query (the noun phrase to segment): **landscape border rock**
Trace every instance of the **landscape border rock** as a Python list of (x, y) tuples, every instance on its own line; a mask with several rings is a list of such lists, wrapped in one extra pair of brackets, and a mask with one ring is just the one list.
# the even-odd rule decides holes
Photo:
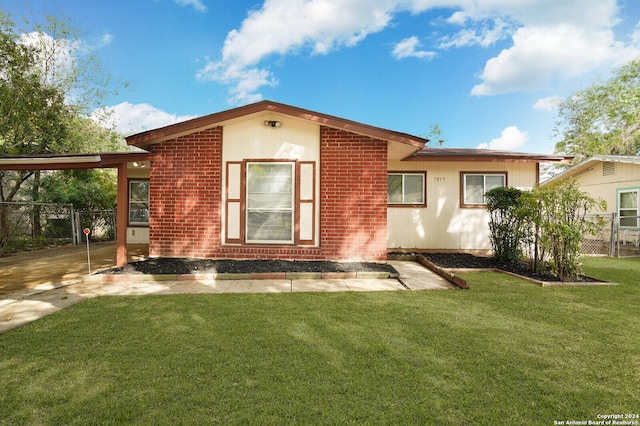
[(617, 283), (603, 281), (587, 275), (579, 275), (586, 279), (583, 281), (572, 282), (552, 281), (541, 280), (501, 269), (493, 267), (489, 268), (479, 268), (477, 267), (463, 268), (458, 267), (454, 268), (449, 268), (440, 266), (428, 259), (424, 254), (453, 254), (451, 253), (390, 253), (388, 256), (389, 260), (397, 260), (416, 261), (460, 288), (465, 289), (469, 288), (467, 281), (456, 274), (471, 272), (489, 272), (502, 273), (513, 276), (543, 287), (593, 286), (606, 286), (617, 285)]

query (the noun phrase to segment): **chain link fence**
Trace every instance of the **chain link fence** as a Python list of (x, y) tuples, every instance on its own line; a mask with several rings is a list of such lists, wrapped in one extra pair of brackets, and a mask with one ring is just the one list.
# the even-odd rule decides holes
[(616, 247), (615, 247), (618, 257), (640, 257), (640, 216), (625, 216), (619, 221), (614, 233), (616, 243)]
[(588, 215), (586, 219), (592, 221), (595, 225), (595, 233), (584, 236), (581, 244), (581, 248), (584, 253), (588, 255), (604, 255), (612, 257), (640, 257), (640, 217), (636, 216), (634, 217), (626, 216), (620, 220), (615, 213), (610, 214), (598, 214)]
[(13, 202), (0, 202), (0, 254), (27, 249), (67, 244), (80, 244), (85, 240), (82, 232), (83, 228), (91, 228), (91, 241), (115, 241), (116, 219), (116, 210), (75, 211), (72, 205), (61, 204)]
[(612, 238), (614, 230), (616, 226), (614, 214), (593, 214), (585, 216), (585, 219), (593, 223), (594, 223), (594, 233), (583, 236), (581, 247), (583, 253), (589, 255), (599, 255), (614, 256), (614, 250), (615, 246), (614, 241)]

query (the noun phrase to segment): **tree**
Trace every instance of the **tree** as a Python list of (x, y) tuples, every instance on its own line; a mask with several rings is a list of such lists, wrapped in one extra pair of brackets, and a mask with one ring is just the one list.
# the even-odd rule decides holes
[(541, 189), (537, 193), (540, 206), (540, 243), (549, 257), (549, 265), (552, 273), (562, 281), (568, 281), (580, 274), (580, 267), (579, 258), (582, 253), (580, 245), (584, 235), (596, 232), (597, 224), (586, 219), (587, 213), (596, 210), (606, 210), (605, 201), (592, 198), (587, 193), (580, 191), (575, 180), (570, 179)]
[(595, 83), (590, 87), (573, 93), (559, 104), (556, 133), (562, 136), (562, 140), (556, 144), (556, 152), (575, 156), (576, 163), (592, 155), (637, 155), (640, 151), (640, 57), (617, 69), (610, 80)]
[(543, 272), (546, 266), (560, 281), (568, 281), (576, 277), (580, 272), (579, 258), (581, 254), (580, 244), (584, 235), (595, 231), (598, 225), (586, 218), (587, 213), (596, 209), (604, 210), (606, 206), (602, 200), (596, 200), (578, 189), (577, 183), (573, 180), (567, 180), (542, 189), (538, 187), (531, 191), (522, 191), (515, 188), (494, 188), (486, 193), (487, 207), (490, 217), (491, 242), (495, 257), (502, 261), (513, 263), (519, 261), (522, 254), (528, 252), (531, 272)]
[(41, 201), (51, 203), (72, 204), (76, 210), (102, 210), (115, 208), (117, 196), (117, 186), (114, 180), (114, 171), (110, 169), (81, 169), (79, 170), (63, 170), (44, 177), (41, 182), (41, 186), (44, 190)]
[(434, 147), (436, 140), (439, 148), (445, 143), (443, 138), (444, 132), (440, 126), (436, 123), (432, 123), (429, 127), (429, 132), (422, 137), (429, 140), (429, 145)]
[[(122, 138), (114, 132), (101, 127), (88, 116), (111, 89), (110, 79), (101, 72), (97, 61), (93, 55), (76, 55), (81, 44), (75, 32), (64, 22), (48, 17), (46, 27), (37, 26), (33, 32), (17, 31), (16, 26), (7, 16), (0, 11), (0, 154), (13, 155), (107, 151), (118, 150), (125, 146)], [(18, 196), (40, 202), (40, 190), (41, 174), (37, 171), (1, 171), (0, 176), (0, 201), (12, 201)], [(5, 243), (8, 235), (7, 210), (0, 205), (0, 247)], [(39, 228), (34, 226), (35, 233), (39, 233)]]
[(489, 216), (489, 220), (490, 238), (494, 257), (503, 262), (510, 263), (515, 263), (520, 260), (522, 252), (522, 241), (526, 233), (526, 229), (523, 225), (525, 217), (521, 199), (524, 191), (511, 187), (499, 187), (489, 190), (486, 194), (486, 205)]
[[(59, 143), (66, 138), (66, 122), (68, 114), (64, 101), (64, 94), (55, 88), (46, 85), (34, 68), (36, 58), (34, 50), (18, 41), (18, 37), (12, 32), (13, 24), (7, 17), (0, 13), (0, 97), (0, 153), (14, 155), (48, 153), (55, 152), (60, 149)], [(0, 171), (0, 202), (12, 201), (22, 186), (35, 172), (25, 171), (14, 172)], [(0, 246), (4, 245), (8, 237), (7, 209), (0, 205)]]

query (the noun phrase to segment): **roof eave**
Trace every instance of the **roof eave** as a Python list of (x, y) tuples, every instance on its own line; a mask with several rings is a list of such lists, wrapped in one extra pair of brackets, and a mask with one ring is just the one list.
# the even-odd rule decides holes
[(149, 145), (212, 127), (233, 119), (265, 111), (274, 112), (317, 123), (323, 126), (336, 128), (382, 140), (401, 143), (413, 146), (419, 149), (424, 147), (428, 140), (403, 133), (388, 130), (329, 115), (319, 113), (271, 101), (263, 101), (256, 103), (167, 126), (133, 135), (126, 138), (128, 144), (144, 148), (148, 147)]

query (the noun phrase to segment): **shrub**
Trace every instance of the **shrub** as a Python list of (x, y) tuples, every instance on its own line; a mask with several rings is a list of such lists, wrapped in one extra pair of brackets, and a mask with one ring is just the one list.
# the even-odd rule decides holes
[(494, 257), (501, 261), (512, 263), (517, 262), (521, 257), (521, 240), (524, 236), (522, 224), (525, 219), (524, 212), (521, 201), (522, 191), (516, 188), (508, 187), (500, 187), (492, 189), (486, 193), (486, 203), (490, 218), (489, 224), (490, 236)]

